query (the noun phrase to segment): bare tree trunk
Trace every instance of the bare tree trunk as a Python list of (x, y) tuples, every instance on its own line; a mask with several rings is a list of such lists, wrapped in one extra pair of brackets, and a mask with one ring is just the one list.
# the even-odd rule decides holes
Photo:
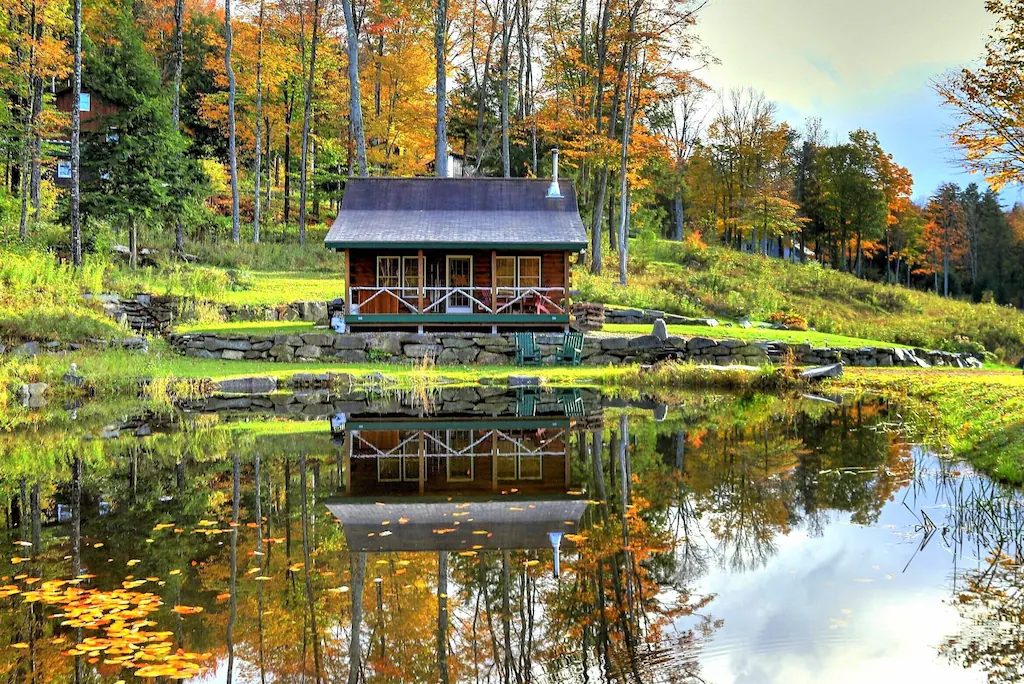
[(683, 238), (684, 216), (684, 208), (681, 190), (676, 190), (673, 200), (674, 202), (674, 232), (673, 239), (680, 242)]
[(448, 659), (448, 553), (444, 551), (438, 551), (438, 586), (437, 590), (438, 602), (437, 635), (437, 650), (439, 679), (442, 684), (449, 684)]
[(24, 127), (22, 143), (20, 176), (19, 181), (20, 209), (19, 236), (24, 241), (28, 236), (28, 208), (31, 191), (29, 166), (31, 165), (31, 131), (30, 116), (31, 103), (28, 103), (24, 118)]
[[(255, 129), (254, 192), (253, 244), (258, 244), (260, 240), (262, 153), (261, 143), (262, 125), (262, 95), (262, 78), (263, 56), (265, 9), (265, 0), (260, 0), (258, 18), (258, 31), (256, 75)], [(179, 3), (183, 0), (175, 0)]]
[[(283, 165), (284, 169), (283, 190), (284, 195), (283, 204), (283, 221), (287, 225), (290, 219), (291, 198), (290, 193), (291, 188), (290, 179), (291, 145), (291, 124), (293, 119), (294, 103), (294, 92), (286, 92), (285, 97), (288, 101), (286, 106), (285, 119), (284, 152)], [(294, 87), (290, 84), (286, 87), (286, 91)]]
[[(625, 97), (625, 107), (623, 127), (622, 147), (620, 161), (620, 215), (619, 238), (619, 275), (620, 285), (625, 286), (627, 282), (628, 240), (629, 204), (627, 167), (629, 139), (632, 115), (632, 93), (633, 69), (632, 64), (626, 62), (627, 78)], [(635, 29), (635, 15), (631, 15), (630, 24), (630, 35)]]
[[(174, 16), (174, 58), (172, 104), (171, 112), (172, 124), (176, 134), (179, 133), (180, 113), (180, 94), (183, 65), (183, 34), (184, 0), (175, 0), (173, 12)], [(180, 215), (175, 218), (175, 248), (180, 253), (184, 251), (185, 243), (184, 225)]]
[(436, 0), (435, 13), (435, 35), (434, 39), (435, 55), (436, 106), (435, 143), (435, 172), (438, 177), (446, 177), (448, 173), (447, 163), (448, 157), (448, 148), (446, 122), (446, 43), (448, 20), (448, 0)]
[[(348, 684), (357, 684), (360, 680), (361, 659), (360, 636), (363, 611), (362, 607), (366, 562), (366, 552), (351, 552), (350, 560), (351, 564), (351, 604)], [(344, 0), (347, 4), (350, 0)]]
[(235, 77), (232, 65), (232, 43), (231, 0), (225, 0), (225, 63), (228, 82), (228, 115), (229, 137), (229, 159), (231, 180), (232, 202), (232, 241), (236, 243), (240, 242), (238, 171), (236, 145), (235, 97), (236, 91)]
[(38, 3), (34, 0), (32, 5), (31, 18), (31, 25), (33, 40), (30, 63), (31, 108), (30, 128), (31, 132), (31, 167), (30, 196), (33, 208), (32, 219), (33, 225), (39, 221), (41, 208), (41, 135), (39, 119), (42, 110), (43, 92), (43, 80), (40, 74), (39, 63), (40, 59), (38, 46), (41, 41), (43, 32), (43, 25), (39, 15)]
[(501, 0), (502, 28), (501, 61), (500, 67), (501, 77), (500, 123), (501, 127), (501, 153), (503, 177), (510, 178), (509, 116), (509, 48), (510, 36), (508, 0)]
[(73, 55), (72, 119), (71, 136), (71, 186), (70, 207), (72, 263), (76, 269), (82, 266), (81, 214), (80, 210), (80, 101), (82, 70), (82, 0), (73, 0), (73, 16), (74, 32)]
[(363, 125), (358, 66), (358, 39), (351, 0), (342, 0), (347, 33), (348, 70), (350, 86), (350, 113), (351, 129), (356, 148), (356, 154), (359, 177), (367, 177), (367, 166), (365, 140)]
[(311, 121), (313, 92), (316, 63), (316, 54), (319, 37), (320, 11), (320, 0), (313, 0), (312, 33), (309, 70), (305, 87), (303, 123), (301, 147), (299, 228), (299, 240), (300, 246), (304, 246), (306, 229), (309, 138)]

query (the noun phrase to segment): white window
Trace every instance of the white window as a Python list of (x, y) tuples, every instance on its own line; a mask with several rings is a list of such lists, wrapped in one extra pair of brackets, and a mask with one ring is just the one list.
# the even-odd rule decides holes
[(516, 257), (510, 256), (500, 256), (496, 258), (494, 279), (496, 288), (514, 288), (516, 285)]
[(58, 161), (57, 168), (57, 179), (70, 179), (72, 170), (71, 161)]
[(539, 288), (541, 285), (541, 257), (519, 257), (519, 288)]
[(401, 272), (400, 271), (400, 257), (377, 257), (377, 287), (382, 288), (398, 288), (400, 285)]
[(79, 104), (79, 108), (81, 112), (91, 112), (91, 94), (83, 92), (80, 95)]
[(402, 257), (402, 286), (406, 291), (406, 296), (417, 296), (419, 287), (419, 258), (414, 256)]

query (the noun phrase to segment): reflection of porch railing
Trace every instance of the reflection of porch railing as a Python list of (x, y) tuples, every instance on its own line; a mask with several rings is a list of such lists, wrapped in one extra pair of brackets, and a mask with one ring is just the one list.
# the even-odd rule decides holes
[(511, 456), (566, 456), (565, 442), (568, 435), (564, 429), (534, 432), (530, 436), (498, 430), (482, 430), (474, 433), (468, 444), (453, 444), (447, 434), (428, 431), (414, 431), (394, 446), (379, 446), (375, 441), (373, 431), (365, 435), (358, 431), (352, 431), (353, 447), (352, 457), (367, 458), (411, 457), (419, 455), (422, 447), (422, 455), (427, 458), (448, 457)]
[(422, 307), (419, 289), (395, 287), (351, 287), (350, 314), (438, 314), (449, 313), (450, 309), (481, 314), (563, 314), (567, 312), (565, 287), (553, 287), (426, 287), (422, 289)]

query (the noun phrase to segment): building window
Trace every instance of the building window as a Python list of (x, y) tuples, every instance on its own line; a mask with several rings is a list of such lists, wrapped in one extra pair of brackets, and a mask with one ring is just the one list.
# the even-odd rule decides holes
[(402, 286), (405, 291), (406, 296), (418, 296), (419, 282), (419, 257), (402, 257)]
[(83, 92), (80, 95), (79, 104), (79, 108), (81, 112), (91, 112), (91, 94)]
[(70, 161), (58, 161), (57, 168), (57, 179), (70, 179), (72, 169)]
[(398, 288), (400, 285), (400, 257), (377, 257), (377, 287), (382, 288)]
[(541, 285), (541, 257), (519, 257), (519, 288), (539, 288)]
[(496, 288), (514, 288), (516, 285), (516, 257), (506, 256), (496, 257), (494, 280)]

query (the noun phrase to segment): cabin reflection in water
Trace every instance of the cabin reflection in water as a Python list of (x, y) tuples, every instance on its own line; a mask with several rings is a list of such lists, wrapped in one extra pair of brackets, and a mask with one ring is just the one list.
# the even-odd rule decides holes
[(346, 423), (343, 433), (345, 464), (344, 490), (326, 504), (342, 525), (351, 551), (400, 551), (558, 548), (563, 534), (574, 533), (587, 504), (579, 482), (574, 482), (569, 444), (576, 418), (553, 416), (548, 417), (468, 418), (353, 418)]

